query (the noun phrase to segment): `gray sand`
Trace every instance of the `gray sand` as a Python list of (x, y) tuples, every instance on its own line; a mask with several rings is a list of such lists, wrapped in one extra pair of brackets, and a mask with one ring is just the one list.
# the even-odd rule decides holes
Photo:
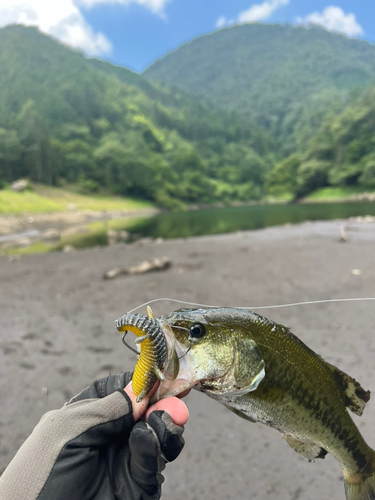
[[(0, 306), (1, 322), (0, 345), (0, 472), (4, 469), (44, 412), (61, 405), (95, 378), (133, 368), (137, 358), (123, 346), (114, 326), (115, 319), (139, 304), (156, 297), (170, 297), (223, 306), (266, 305), (327, 298), (375, 296), (375, 224), (346, 223), (349, 243), (339, 243), (339, 220), (217, 236), (165, 241), (161, 244), (121, 245), (69, 253), (28, 256), (12, 262), (6, 257), (0, 257)], [(190, 419), (185, 431), (186, 446), (181, 457), (167, 468), (163, 498), (191, 500), (204, 498), (208, 500), (247, 498), (263, 500), (297, 499), (314, 500), (318, 498), (336, 500), (344, 498), (340, 467), (331, 456), (311, 465), (292, 451), (275, 430), (240, 419), (220, 405), (194, 390), (186, 400), (190, 410)], [(361, 382), (364, 388), (375, 390), (375, 302), (324, 304), (257, 311), (288, 326), (309, 346)], [(101, 280), (103, 273), (111, 268), (136, 264), (145, 259), (168, 256), (174, 263), (169, 271), (139, 276), (126, 276), (110, 281)], [(370, 401), (363, 417), (355, 419), (368, 443), (375, 448), (375, 402)], [(153, 305), (155, 316), (176, 308), (176, 304), (163, 303)], [(362, 274), (352, 274), (352, 269), (359, 269)]]

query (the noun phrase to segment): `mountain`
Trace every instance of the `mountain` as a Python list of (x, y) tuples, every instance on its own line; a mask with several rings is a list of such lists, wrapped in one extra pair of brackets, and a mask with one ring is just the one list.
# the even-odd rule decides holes
[(221, 108), (234, 111), (250, 122), (254, 122), (268, 130), (276, 140), (281, 152), (285, 155), (305, 148), (312, 134), (317, 130), (328, 111), (339, 112), (354, 98), (375, 79), (375, 46), (366, 42), (331, 33), (319, 28), (285, 25), (245, 24), (220, 30), (187, 43), (151, 65), (143, 74), (148, 80), (185, 90), (192, 94), (210, 99)]
[(321, 125), (318, 131), (312, 138), (303, 154), (294, 154), (275, 166), (273, 170), (268, 174), (267, 183), (267, 189), (272, 194), (292, 192), (297, 199), (319, 188), (327, 186), (354, 187), (360, 187), (362, 191), (375, 191), (375, 85), (372, 85), (364, 94), (346, 107), (343, 112), (336, 116), (327, 116)]
[(130, 71), (99, 60), (85, 58), (83, 54), (73, 50), (42, 34), (35, 28), (16, 25), (0, 28), (0, 184), (22, 176), (50, 184), (77, 183), (82, 190), (93, 191), (105, 188), (114, 193), (145, 197), (165, 206), (180, 206), (181, 202), (195, 202), (237, 198), (248, 199), (260, 196), (266, 173), (273, 164), (273, 144), (267, 133), (245, 121), (232, 112), (218, 110), (212, 103), (179, 90), (172, 90), (150, 82)]

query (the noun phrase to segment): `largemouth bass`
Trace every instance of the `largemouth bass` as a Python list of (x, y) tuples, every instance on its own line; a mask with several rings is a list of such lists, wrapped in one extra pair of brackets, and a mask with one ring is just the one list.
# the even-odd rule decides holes
[(330, 453), (338, 460), (343, 470), (346, 498), (350, 500), (375, 500), (375, 453), (366, 443), (349, 415), (347, 408), (356, 414), (361, 415), (370, 396), (354, 379), (326, 361), (308, 347), (285, 327), (247, 310), (227, 308), (209, 308), (205, 309), (182, 309), (159, 318), (159, 322), (165, 333), (168, 346), (168, 355), (164, 370), (166, 382), (161, 383), (155, 399), (176, 395), (193, 386), (223, 404), (238, 415), (253, 422), (260, 422), (278, 430), (287, 443), (306, 460), (313, 461)]

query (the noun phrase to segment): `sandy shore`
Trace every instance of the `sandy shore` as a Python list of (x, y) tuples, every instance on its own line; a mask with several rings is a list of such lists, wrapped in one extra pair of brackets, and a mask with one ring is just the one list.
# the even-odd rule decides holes
[[(217, 305), (253, 306), (342, 297), (375, 296), (375, 224), (350, 224), (347, 229), (348, 243), (339, 243), (339, 221), (329, 221), (210, 237), (173, 240), (143, 245), (118, 245), (75, 252), (28, 256), (12, 262), (6, 257), (0, 257), (0, 312), (1, 316), (0, 345), (0, 473), (46, 410), (58, 407), (95, 378), (129, 369), (135, 365), (135, 355), (126, 350), (114, 328), (114, 319), (148, 299), (170, 297)], [(185, 432), (186, 446), (181, 459), (167, 467), (163, 498), (170, 500), (180, 498), (186, 500), (204, 499), (315, 500), (319, 498), (344, 499), (340, 467), (331, 456), (312, 465), (295, 454), (273, 429), (244, 421), (207, 397), (193, 391), (187, 399), (191, 416)], [(288, 326), (313, 349), (361, 382), (364, 388), (375, 391), (375, 304), (370, 302), (327, 304), (260, 311), (265, 315)], [(111, 268), (136, 264), (145, 259), (164, 256), (170, 258), (174, 264), (168, 271), (140, 276), (129, 276), (104, 282), (102, 275)], [(375, 449), (375, 402), (371, 400), (363, 417), (355, 419), (367, 442)], [(174, 304), (164, 302), (153, 306), (156, 316), (176, 308)]]

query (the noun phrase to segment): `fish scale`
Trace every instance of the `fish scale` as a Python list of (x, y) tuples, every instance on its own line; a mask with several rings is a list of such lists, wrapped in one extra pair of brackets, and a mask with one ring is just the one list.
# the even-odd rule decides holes
[[(175, 311), (159, 318), (166, 334), (172, 336), (181, 357), (179, 372), (176, 378), (160, 385), (159, 398), (174, 395), (180, 390), (199, 384), (199, 390), (223, 404), (238, 415), (248, 420), (265, 424), (278, 430), (290, 446), (303, 457), (311, 461), (330, 453), (338, 460), (343, 470), (345, 489), (347, 500), (375, 500), (375, 453), (366, 443), (348, 413), (347, 408), (360, 416), (370, 396), (354, 379), (326, 361), (308, 347), (287, 328), (247, 310), (228, 308), (200, 308)], [(198, 339), (191, 338), (190, 329), (198, 324), (205, 328), (205, 335)]]

